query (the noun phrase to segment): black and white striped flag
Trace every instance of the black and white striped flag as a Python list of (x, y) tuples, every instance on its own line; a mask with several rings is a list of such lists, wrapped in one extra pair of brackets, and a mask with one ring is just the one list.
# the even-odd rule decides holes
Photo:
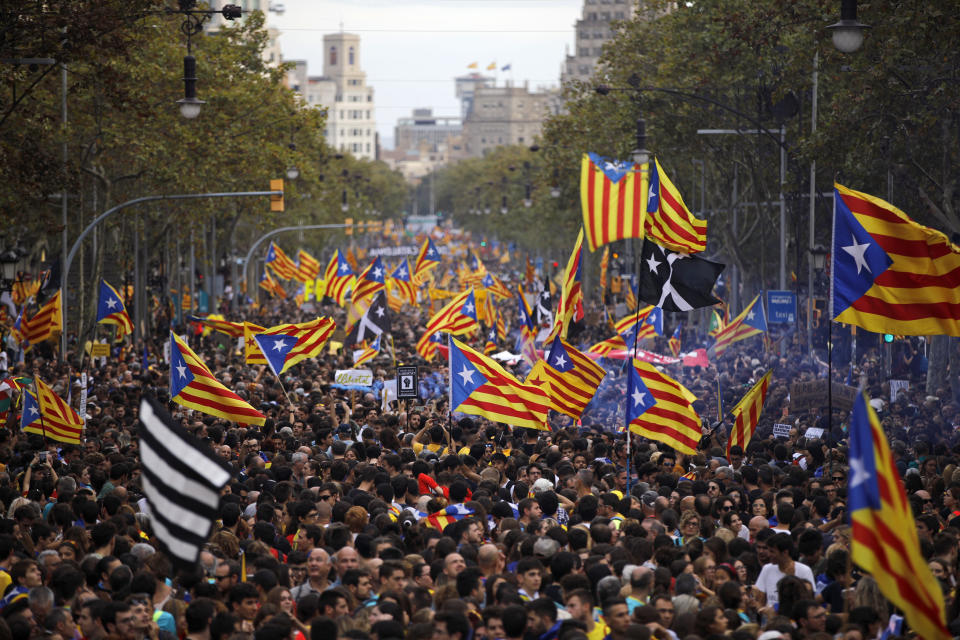
[(207, 447), (173, 420), (166, 411), (154, 398), (141, 397), (139, 443), (142, 466), (141, 482), (149, 508), (155, 536), (176, 568), (190, 568), (196, 565), (202, 547), (209, 537), (214, 522), (217, 517), (221, 491), (231, 478), (232, 470)]

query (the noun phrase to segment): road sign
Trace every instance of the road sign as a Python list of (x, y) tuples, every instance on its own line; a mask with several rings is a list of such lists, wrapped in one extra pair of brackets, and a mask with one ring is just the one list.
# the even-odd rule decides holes
[(769, 290), (767, 293), (767, 301), (768, 321), (771, 323), (794, 323), (796, 320), (796, 294), (792, 291), (787, 291)]
[(415, 366), (397, 366), (397, 396), (399, 399), (412, 398), (417, 398), (419, 386), (418, 379), (418, 368)]

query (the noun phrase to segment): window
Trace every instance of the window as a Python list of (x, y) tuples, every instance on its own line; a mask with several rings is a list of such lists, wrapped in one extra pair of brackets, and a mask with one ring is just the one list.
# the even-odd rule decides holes
[(518, 143), (522, 144), (524, 141), (524, 137), (520, 136), (522, 137), (518, 137)]
[(348, 56), (348, 64), (351, 65), (351, 66), (355, 64), (355, 56), (354, 47), (350, 46), (352, 47), (349, 47)]
[(366, 143), (366, 151), (367, 153), (371, 152), (371, 147), (370, 143)]
[(366, 110), (366, 118), (369, 119), (370, 119), (371, 115), (369, 114), (371, 114), (370, 110)]
[(372, 102), (372, 94), (368, 94), (367, 97), (367, 102)]
[(337, 50), (335, 46), (331, 46), (329, 52), (329, 63), (332, 67), (337, 65)]
[(590, 49), (586, 47), (581, 47), (578, 51), (578, 55), (582, 57), (585, 57), (590, 55), (589, 53)]
[(339, 112), (339, 119), (343, 120), (344, 118), (344, 112), (345, 111), (341, 110)]

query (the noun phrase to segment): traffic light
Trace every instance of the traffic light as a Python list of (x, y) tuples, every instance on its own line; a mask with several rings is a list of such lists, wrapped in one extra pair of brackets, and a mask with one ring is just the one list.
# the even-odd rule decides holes
[(349, 236), (353, 234), (353, 218), (345, 218), (344, 222), (345, 226), (345, 235)]
[(283, 179), (270, 179), (270, 191), (279, 191), (280, 195), (270, 195), (270, 210), (276, 212), (284, 212), (284, 198), (283, 194), (284, 188), (284, 183)]

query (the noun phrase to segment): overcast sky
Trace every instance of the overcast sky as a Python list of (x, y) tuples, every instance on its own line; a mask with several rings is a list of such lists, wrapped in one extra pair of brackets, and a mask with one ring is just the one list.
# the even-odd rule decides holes
[[(309, 75), (322, 74), (322, 34), (343, 30), (361, 36), (361, 63), (375, 92), (377, 126), (382, 142), (391, 144), (397, 118), (410, 115), (412, 108), (432, 107), (437, 115), (459, 116), (459, 103), (455, 96), (453, 78), (469, 72), (467, 65), (476, 61), (483, 73), (489, 64), (496, 61), (498, 85), (510, 78), (517, 86), (528, 80), (531, 88), (558, 85), (566, 47), (574, 48), (574, 25), (581, 12), (581, 0), (273, 0), (285, 8), (284, 15), (270, 14), (268, 22), (281, 30), (280, 44), (285, 60), (307, 59)], [(512, 70), (500, 73), (499, 69), (509, 63)]]

